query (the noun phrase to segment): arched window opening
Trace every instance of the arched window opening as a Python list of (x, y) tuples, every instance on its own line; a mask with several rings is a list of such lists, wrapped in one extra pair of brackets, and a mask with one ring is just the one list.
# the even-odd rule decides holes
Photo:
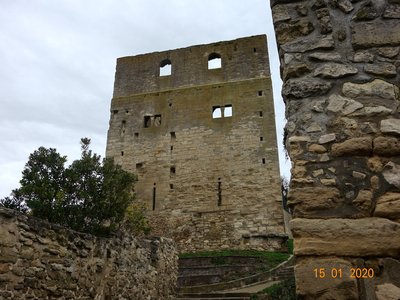
[(217, 118), (221, 118), (222, 116), (222, 112), (221, 107), (217, 106), (214, 106), (213, 109), (212, 117), (213, 119)]
[(208, 69), (218, 69), (222, 67), (222, 62), (221, 55), (220, 55), (216, 53), (213, 53), (209, 55), (208, 60)]
[(171, 75), (172, 67), (171, 61), (168, 59), (164, 59), (160, 64), (160, 76), (169, 76)]

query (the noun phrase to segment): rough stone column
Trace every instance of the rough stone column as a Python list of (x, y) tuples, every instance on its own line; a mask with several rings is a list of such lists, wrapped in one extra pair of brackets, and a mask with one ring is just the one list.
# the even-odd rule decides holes
[(398, 299), (400, 292), (400, 116), (399, 112), (400, 22), (400, 0), (355, 1), (341, 0), (319, 0), (307, 1), (271, 0), (274, 22), (281, 62), (281, 75), (284, 82), (282, 93), (286, 106), (286, 115), (288, 122), (285, 129), (286, 145), (293, 164), (289, 203), (293, 211), (292, 225), (295, 242), (297, 292), (300, 299)]

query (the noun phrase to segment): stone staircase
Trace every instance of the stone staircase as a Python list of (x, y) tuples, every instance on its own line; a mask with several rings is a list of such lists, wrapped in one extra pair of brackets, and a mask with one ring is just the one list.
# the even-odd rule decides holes
[(254, 294), (276, 283), (294, 276), (293, 263), (293, 256), (286, 261), (271, 270), (265, 270), (262, 259), (255, 257), (233, 257), (215, 258), (202, 258), (180, 259), (179, 264), (179, 270), (178, 283), (179, 293), (177, 298), (180, 300), (217, 299), (249, 299)]

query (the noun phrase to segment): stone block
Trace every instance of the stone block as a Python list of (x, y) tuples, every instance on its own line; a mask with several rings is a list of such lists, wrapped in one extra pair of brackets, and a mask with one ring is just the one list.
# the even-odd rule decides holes
[(353, 47), (357, 49), (362, 48), (372, 47), (387, 46), (396, 46), (400, 44), (400, 23), (396, 20), (375, 20), (370, 22), (358, 22), (352, 24), (352, 41)]
[(295, 41), (287, 43), (282, 45), (282, 49), (286, 52), (298, 52), (302, 53), (313, 50), (320, 49), (326, 49), (326, 50), (335, 48), (334, 47), (334, 40), (332, 36), (328, 35), (329, 36), (321, 37), (311, 37), (307, 37), (303, 38), (298, 41)]
[(383, 257), (387, 256), (392, 257), (397, 257), (400, 252), (400, 224), (383, 218), (370, 217), (372, 218), (352, 219), (310, 219), (296, 218), (291, 221), (291, 226), (295, 244), (295, 254), (298, 256), (308, 255), (321, 256), (344, 256), (363, 257), (376, 256)]
[[(296, 280), (296, 292), (300, 300), (301, 299), (335, 299), (358, 300), (357, 282), (355, 278), (350, 278), (350, 269), (354, 266), (348, 261), (339, 257), (331, 258), (314, 258), (301, 258), (296, 260), (295, 272)], [(341, 270), (342, 274), (342, 277), (338, 276), (332, 269)], [(323, 274), (324, 278), (320, 278)]]
[(336, 143), (332, 145), (332, 155), (335, 156), (343, 156), (347, 155), (351, 156), (358, 155), (369, 155), (372, 151), (372, 138), (370, 137), (363, 137), (359, 138), (353, 138), (345, 141), (341, 143)]
[(341, 115), (347, 115), (352, 113), (362, 108), (363, 108), (364, 105), (352, 99), (346, 98), (336, 94), (334, 94), (329, 97), (329, 103), (326, 109), (331, 112), (337, 113)]
[(322, 95), (326, 94), (332, 87), (332, 83), (317, 79), (311, 78), (306, 78), (304, 79), (293, 79), (287, 80), (283, 86), (282, 93), (285, 97), (304, 98)]
[(381, 132), (386, 133), (391, 133), (400, 135), (400, 119), (386, 119), (381, 121)]
[(384, 168), (382, 174), (385, 180), (390, 184), (400, 189), (400, 165), (397, 164), (391, 161), (384, 166)]
[(327, 63), (315, 69), (314, 74), (312, 75), (317, 76), (324, 78), (338, 78), (346, 76), (353, 75), (358, 73), (358, 69), (355, 67), (351, 65), (342, 64), (338, 63)]
[(339, 206), (343, 203), (343, 200), (338, 189), (330, 187), (304, 187), (302, 188), (293, 188), (289, 191), (288, 198), (288, 205), (294, 207), (294, 211), (295, 215), (308, 215), (320, 211), (329, 210), (335, 208)]
[(396, 66), (392, 64), (388, 63), (381, 63), (379, 64), (369, 64), (364, 67), (364, 71), (367, 73), (384, 77), (395, 77), (397, 74)]
[(373, 144), (374, 147), (373, 152), (378, 155), (387, 156), (393, 156), (400, 155), (400, 139), (396, 137), (393, 137), (382, 136), (375, 138)]
[(375, 209), (374, 214), (374, 216), (392, 219), (399, 219), (400, 217), (400, 193), (398, 193), (391, 192), (385, 194), (378, 198)]
[(362, 98), (360, 99), (378, 98), (390, 100), (397, 100), (399, 93), (399, 88), (391, 83), (378, 79), (372, 80), (374, 81), (359, 84), (359, 83), (346, 82), (343, 86), (342, 90), (344, 95), (350, 98), (355, 98), (353, 99)]

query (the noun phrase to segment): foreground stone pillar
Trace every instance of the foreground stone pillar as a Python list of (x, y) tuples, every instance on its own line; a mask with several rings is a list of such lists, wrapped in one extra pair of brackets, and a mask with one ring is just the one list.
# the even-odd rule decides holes
[(400, 1), (394, 0), (360, 1), (336, 0), (292, 1), (288, 0), (271, 0), (271, 4), (281, 63), (281, 76), (284, 82), (282, 93), (286, 106), (285, 143), (292, 161), (292, 177), (288, 202), (293, 211), (292, 229), (295, 242), (297, 293), (300, 299), (398, 299), (400, 294), (400, 116), (399, 110), (400, 24)]

